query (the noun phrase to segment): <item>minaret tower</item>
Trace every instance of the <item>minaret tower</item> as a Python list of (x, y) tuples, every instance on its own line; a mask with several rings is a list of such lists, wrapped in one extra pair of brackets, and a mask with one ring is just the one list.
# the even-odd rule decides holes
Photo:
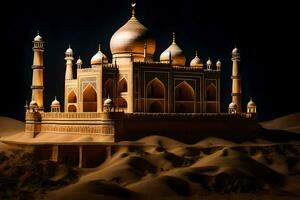
[(43, 68), (44, 70), (43, 61), (43, 51), (44, 53), (43, 43), (44, 43), (42, 38), (39, 34), (39, 31), (33, 41), (34, 46), (33, 47), (33, 49), (34, 54), (33, 61), (32, 70), (33, 68), (32, 85), (31, 87), (32, 91), (32, 102), (36, 102), (39, 111), (43, 111), (43, 92), (44, 88), (43, 83)]
[(242, 96), (241, 85), (241, 81), (239, 65), (240, 63), (240, 55), (238, 50), (237, 47), (235, 47), (232, 52), (232, 77), (231, 75), (232, 83), (232, 102), (236, 104), (237, 106), (237, 113), (241, 113), (242, 111), (241, 102)]
[(70, 47), (70, 44), (69, 47), (66, 51), (65, 54), (66, 65), (65, 80), (72, 80), (73, 78), (73, 74), (72, 65), (73, 65), (72, 61), (74, 60), (73, 55), (73, 51)]

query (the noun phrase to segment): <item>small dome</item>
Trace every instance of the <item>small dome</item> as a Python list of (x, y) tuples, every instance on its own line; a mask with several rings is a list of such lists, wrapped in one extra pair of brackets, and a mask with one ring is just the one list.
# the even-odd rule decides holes
[(212, 62), (209, 57), (206, 63), (208, 65), (206, 66), (211, 66), (212, 64)]
[(238, 48), (236, 47), (232, 50), (232, 54), (236, 54), (239, 53)]
[(217, 67), (221, 67), (221, 61), (219, 59), (216, 64)]
[(195, 57), (191, 60), (190, 65), (190, 67), (203, 67), (203, 65), (200, 59), (197, 54), (197, 50), (196, 53)]
[(65, 53), (68, 54), (73, 54), (73, 50), (70, 48), (70, 44), (68, 49), (67, 49)]
[(254, 103), (252, 100), (252, 98), (250, 98), (250, 100), (247, 105), (247, 107), (256, 107), (255, 101)]
[(113, 101), (108, 97), (104, 102), (104, 107), (112, 107), (113, 105)]
[(42, 42), (43, 40), (41, 36), (40, 37), (39, 32), (36, 37), (34, 39), (35, 42)]
[(91, 65), (103, 64), (102, 63), (102, 62), (104, 63), (108, 63), (108, 59), (107, 59), (106, 55), (101, 52), (100, 46), (99, 44), (99, 49), (97, 53), (92, 57), (91, 61)]
[(229, 108), (232, 109), (237, 109), (237, 104), (233, 102), (232, 101), (229, 105)]
[(51, 106), (60, 106), (60, 102), (56, 99), (56, 96), (55, 99), (52, 101)]
[(78, 65), (82, 65), (83, 62), (82, 61), (80, 58), (81, 57), (79, 57), (76, 63)]
[(34, 100), (33, 99), (30, 103), (30, 106), (38, 106), (37, 102)]
[(171, 55), (172, 65), (183, 66), (185, 65), (186, 59), (183, 53), (183, 50), (176, 44), (175, 39), (175, 33), (173, 33), (173, 41), (171, 45), (160, 55), (160, 60), (161, 62), (165, 62), (170, 60), (170, 53)]

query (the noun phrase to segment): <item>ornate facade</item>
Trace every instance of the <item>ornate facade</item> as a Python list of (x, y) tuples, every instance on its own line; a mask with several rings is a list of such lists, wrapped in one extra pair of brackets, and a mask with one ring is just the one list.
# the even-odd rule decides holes
[[(26, 130), (34, 136), (40, 132), (60, 132), (69, 133), (113, 135), (118, 131), (122, 132), (122, 124), (118, 121), (127, 120), (129, 114), (140, 113), (134, 117), (135, 122), (138, 117), (154, 120), (153, 116), (164, 116), (162, 120), (181, 120), (189, 116), (194, 116), (199, 113), (194, 121), (200, 120), (205, 118), (214, 121), (219, 117), (223, 120), (227, 118), (231, 120), (235, 119), (228, 115), (239, 114), (239, 120), (245, 118), (252, 118), (256, 112), (256, 104), (252, 101), (248, 104), (247, 113), (242, 113), (241, 90), (241, 82), (239, 68), (240, 56), (237, 47), (232, 52), (232, 101), (228, 108), (228, 114), (220, 114), (220, 81), (221, 63), (219, 59), (214, 65), (208, 57), (206, 64), (202, 63), (196, 52), (195, 58), (188, 63), (183, 51), (176, 42), (175, 32), (169, 46), (161, 55), (159, 61), (153, 60), (156, 44), (148, 29), (138, 21), (135, 15), (135, 4), (132, 4), (132, 17), (112, 35), (110, 42), (112, 57), (111, 63), (99, 47), (98, 52), (90, 59), (90, 66), (85, 66), (79, 57), (74, 65), (73, 51), (70, 47), (65, 51), (66, 69), (65, 74), (64, 113), (61, 112), (60, 104), (55, 98), (51, 106), (51, 113), (44, 112), (43, 99), (43, 38), (38, 34), (34, 39), (34, 52), (32, 90), (32, 100), (26, 110)], [(76, 77), (72, 74), (76, 67)], [(156, 113), (144, 115), (143, 113)]]

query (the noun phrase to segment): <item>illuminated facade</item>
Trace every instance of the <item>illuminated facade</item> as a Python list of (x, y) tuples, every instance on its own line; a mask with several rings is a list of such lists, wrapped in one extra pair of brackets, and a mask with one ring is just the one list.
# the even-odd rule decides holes
[[(239, 69), (240, 56), (237, 47), (232, 52), (232, 101), (228, 108), (228, 113), (220, 113), (220, 80), (221, 64), (219, 60), (214, 64), (209, 58), (204, 65), (196, 53), (194, 59), (187, 63), (183, 51), (177, 43), (174, 32), (170, 46), (165, 51), (161, 53), (159, 61), (154, 61), (153, 56), (155, 52), (156, 43), (146, 27), (140, 23), (136, 17), (133, 3), (131, 19), (115, 32), (110, 41), (110, 48), (112, 55), (111, 63), (99, 47), (98, 52), (90, 59), (90, 66), (84, 66), (80, 57), (73, 65), (73, 50), (69, 47), (65, 53), (66, 66), (65, 75), (64, 112), (61, 111), (59, 102), (55, 99), (51, 106), (51, 113), (44, 112), (43, 97), (43, 38), (38, 34), (34, 39), (34, 53), (32, 91), (32, 100), (27, 108), (26, 117), (26, 132), (36, 135), (41, 132), (57, 132), (75, 134), (98, 134), (111, 137), (104, 141), (116, 141), (115, 133), (125, 132), (124, 123), (118, 125), (119, 121), (149, 119), (153, 121), (154, 117), (175, 121), (182, 120), (182, 116), (191, 117), (195, 121), (207, 118), (212, 121), (225, 118), (235, 119), (231, 114), (236, 114), (240, 118), (254, 118), (256, 111), (256, 104), (251, 100), (248, 105), (247, 113), (242, 113), (241, 90), (241, 83)], [(77, 71), (76, 77), (72, 74), (75, 67)]]

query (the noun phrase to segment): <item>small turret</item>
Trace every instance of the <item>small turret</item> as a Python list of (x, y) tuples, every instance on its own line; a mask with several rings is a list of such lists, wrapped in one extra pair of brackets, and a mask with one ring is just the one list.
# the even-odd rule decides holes
[(74, 60), (73, 55), (73, 51), (70, 46), (70, 44), (68, 49), (67, 49), (65, 53), (66, 67), (65, 80), (72, 80), (73, 78), (73, 72), (72, 65), (73, 65), (72, 61)]
[(51, 106), (51, 112), (60, 112), (60, 103), (57, 99), (55, 95), (55, 99), (52, 101)]
[(217, 71), (221, 71), (221, 62), (218, 58), (217, 64), (216, 62)]
[(82, 63), (83, 63), (81, 59), (80, 60), (80, 55), (76, 63), (78, 69), (81, 69)]
[(210, 59), (209, 57), (206, 63), (207, 67), (207, 70), (211, 71), (209, 70), (211, 70), (212, 62)]
[(252, 114), (256, 114), (257, 110), (256, 109), (256, 105), (253, 101), (251, 96), (250, 99), (250, 100), (247, 105), (247, 113)]

